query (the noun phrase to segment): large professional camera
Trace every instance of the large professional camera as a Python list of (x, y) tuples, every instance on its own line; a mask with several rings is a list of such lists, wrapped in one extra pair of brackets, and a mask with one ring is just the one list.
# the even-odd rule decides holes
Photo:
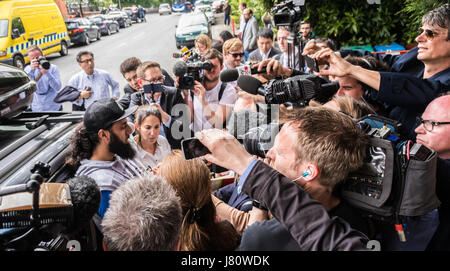
[(248, 130), (248, 131), (244, 136), (243, 143), (244, 147), (250, 154), (255, 155), (262, 158), (265, 158), (268, 151), (273, 147), (275, 138), (278, 133), (279, 133), (280, 129), (280, 125), (277, 123), (271, 123), (267, 124), (264, 124), (254, 128)]
[(324, 79), (315, 75), (299, 75), (280, 80), (278, 79), (272, 79), (263, 89), (261, 82), (253, 77), (243, 75), (239, 77), (237, 82), (239, 87), (243, 90), (252, 94), (259, 94), (265, 97), (265, 102), (268, 104), (278, 104), (291, 103), (298, 107), (306, 106), (311, 99), (314, 99), (322, 103), (326, 102), (336, 93), (339, 88), (339, 84), (337, 81), (329, 83)]
[(278, 4), (273, 10), (273, 12), (277, 12), (273, 15), (273, 19), (276, 26), (294, 27), (294, 26), (299, 24), (306, 15), (306, 9), (304, 5), (304, 1), (298, 0), (291, 0)]
[(174, 74), (179, 77), (178, 82), (178, 89), (193, 89), (194, 85), (194, 81), (201, 81), (203, 76), (202, 70), (210, 70), (214, 67), (210, 61), (203, 61), (195, 59), (186, 61), (179, 61), (174, 65), (173, 70)]
[(298, 53), (298, 59), (295, 59), (295, 51), (297, 47), (300, 53), (303, 51), (302, 34), (299, 30), (301, 22), (306, 15), (306, 8), (304, 5), (305, 0), (290, 0), (279, 4), (271, 11), (275, 13), (273, 15), (274, 24), (278, 27), (282, 26), (289, 30), (291, 34), (287, 37), (288, 47), (288, 64), (289, 68), (303, 67), (305, 61), (302, 55)]
[(404, 141), (398, 136), (402, 127), (399, 122), (376, 115), (369, 115), (359, 120), (358, 125), (370, 137), (363, 166), (354, 172), (351, 172), (340, 188), (342, 196), (347, 202), (355, 207), (365, 216), (380, 221), (395, 224), (400, 239), (403, 243), (406, 239), (402, 227), (404, 217), (409, 217), (425, 215), (439, 206), (439, 201), (435, 193), (436, 183), (436, 166), (437, 156), (435, 152), (422, 145), (408, 140)]

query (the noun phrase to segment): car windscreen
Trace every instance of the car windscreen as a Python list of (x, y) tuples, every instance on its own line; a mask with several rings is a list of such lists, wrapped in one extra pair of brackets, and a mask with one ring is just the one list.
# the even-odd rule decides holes
[(94, 17), (96, 18), (90, 18), (90, 21), (94, 23), (102, 23), (102, 19), (98, 17)]
[(78, 28), (79, 24), (76, 22), (66, 22), (66, 25), (67, 29), (71, 29)]
[(8, 34), (8, 23), (9, 23), (7, 19), (4, 19), (0, 20), (0, 37), (6, 37)]
[(188, 17), (185, 17), (180, 20), (180, 22), (179, 27), (183, 28), (186, 27), (198, 25), (205, 24), (207, 24), (204, 17), (200, 16), (192, 16)]

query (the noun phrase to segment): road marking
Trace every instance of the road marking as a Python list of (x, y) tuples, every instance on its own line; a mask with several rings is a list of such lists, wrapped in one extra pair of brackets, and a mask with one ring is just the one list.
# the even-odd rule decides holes
[(125, 43), (121, 43), (117, 46), (120, 47), (125, 46), (127, 44)]

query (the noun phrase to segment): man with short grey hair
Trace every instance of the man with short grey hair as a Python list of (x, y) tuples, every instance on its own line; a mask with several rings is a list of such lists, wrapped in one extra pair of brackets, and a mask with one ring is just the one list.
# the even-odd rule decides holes
[(180, 202), (175, 190), (162, 177), (153, 175), (130, 180), (122, 185), (111, 194), (110, 206), (102, 222), (104, 240), (104, 244), (107, 250), (122, 251), (164, 251), (179, 250), (180, 244), (180, 235), (182, 220), (182, 215)]

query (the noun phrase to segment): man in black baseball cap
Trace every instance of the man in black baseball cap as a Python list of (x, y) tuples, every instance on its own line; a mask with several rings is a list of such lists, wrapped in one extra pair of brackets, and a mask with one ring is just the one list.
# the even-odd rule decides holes
[(73, 135), (71, 141), (72, 150), (66, 162), (76, 170), (75, 176), (85, 175), (95, 180), (101, 191), (101, 201), (98, 213), (99, 216), (94, 216), (94, 220), (98, 226), (109, 205), (109, 196), (119, 185), (131, 179), (145, 175), (145, 169), (138, 159), (134, 159), (135, 153), (128, 140), (134, 129), (127, 122), (127, 117), (136, 111), (137, 105), (124, 110), (114, 99), (108, 98), (93, 102), (87, 109), (85, 113), (83, 123), (80, 123)]

